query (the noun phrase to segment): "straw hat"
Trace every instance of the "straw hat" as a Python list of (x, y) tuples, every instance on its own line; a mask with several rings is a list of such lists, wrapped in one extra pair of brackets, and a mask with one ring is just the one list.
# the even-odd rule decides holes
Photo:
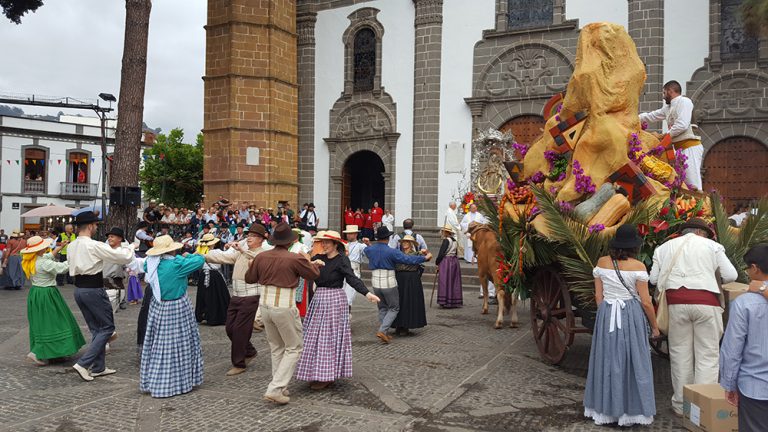
[(416, 249), (418, 249), (419, 245), (418, 242), (413, 236), (409, 235), (405, 235), (405, 236), (398, 241), (401, 242), (411, 242), (415, 248)]
[(341, 233), (346, 234), (355, 234), (360, 232), (359, 229), (358, 225), (347, 225), (345, 230)]
[(164, 254), (183, 248), (183, 243), (174, 242), (172, 237), (168, 235), (162, 235), (153, 240), (153, 244), (154, 246), (147, 251), (145, 255), (151, 256), (155, 256)]
[(208, 233), (208, 234), (203, 235), (199, 242), (200, 245), (207, 246), (212, 246), (219, 242), (221, 240), (212, 234)]
[(327, 240), (334, 241), (343, 245), (347, 243), (347, 241), (341, 238), (340, 234), (335, 231), (330, 230), (326, 231), (321, 231), (314, 237), (313, 242), (319, 242), (317, 241)]
[(447, 232), (448, 233), (452, 235), (456, 233), (455, 232), (452, 227), (448, 224), (445, 224), (441, 231)]
[(21, 236), (21, 235), (20, 231), (14, 229), (10, 236), (10, 238), (17, 238)]
[(49, 248), (54, 240), (49, 238), (45, 239), (39, 236), (34, 236), (29, 238), (27, 242), (27, 247), (21, 250), (20, 253), (25, 254), (30, 253), (34, 253)]

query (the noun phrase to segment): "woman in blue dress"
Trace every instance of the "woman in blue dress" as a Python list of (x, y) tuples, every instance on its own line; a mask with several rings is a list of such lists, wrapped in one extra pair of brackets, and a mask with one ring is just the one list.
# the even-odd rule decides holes
[(630, 426), (636, 424), (648, 425), (652, 423), (656, 410), (649, 340), (649, 326), (654, 338), (660, 336), (648, 288), (648, 274), (643, 263), (634, 259), (643, 241), (633, 225), (621, 225), (609, 246), (609, 255), (600, 258), (593, 272), (595, 279), (595, 295), (598, 308), (591, 348), (587, 381), (584, 398), (585, 416), (593, 419), (597, 425), (616, 423), (621, 426)]

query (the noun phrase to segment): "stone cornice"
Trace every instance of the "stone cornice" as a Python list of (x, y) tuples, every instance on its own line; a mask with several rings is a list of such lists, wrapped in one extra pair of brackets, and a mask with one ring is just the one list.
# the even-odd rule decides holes
[(416, 8), (415, 17), (415, 26), (420, 26), (432, 24), (442, 24), (443, 18), (443, 0), (413, 0)]

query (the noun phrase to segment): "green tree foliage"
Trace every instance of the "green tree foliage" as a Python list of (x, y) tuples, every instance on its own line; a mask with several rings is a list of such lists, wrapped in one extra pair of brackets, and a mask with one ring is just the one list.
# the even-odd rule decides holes
[(21, 17), (28, 12), (35, 12), (39, 7), (43, 5), (43, 0), (0, 0), (0, 8), (2, 8), (2, 13), (12, 22), (19, 25), (21, 22)]
[(184, 130), (177, 128), (170, 131), (169, 135), (159, 134), (153, 146), (143, 151), (143, 166), (139, 171), (140, 185), (148, 198), (157, 200), (171, 206), (186, 207), (192, 207), (200, 201), (203, 191), (203, 134), (197, 134), (196, 144), (184, 144)]
[(754, 37), (768, 36), (768, 0), (744, 0), (741, 6), (742, 17), (747, 33)]

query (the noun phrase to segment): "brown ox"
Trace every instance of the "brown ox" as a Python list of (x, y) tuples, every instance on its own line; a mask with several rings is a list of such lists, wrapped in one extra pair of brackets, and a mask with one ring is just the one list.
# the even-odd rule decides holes
[(502, 327), (505, 313), (511, 312), (511, 320), (510, 327), (518, 327), (517, 302), (517, 297), (509, 294), (503, 288), (497, 272), (499, 265), (498, 257), (501, 253), (501, 248), (498, 242), (497, 235), (493, 230), (486, 225), (473, 222), (468, 228), (473, 245), (473, 250), (476, 256), (478, 265), (478, 272), (483, 292), (483, 299), (482, 314), (488, 314), (488, 284), (489, 278), (494, 283), (498, 305), (496, 322), (494, 328), (498, 329)]

